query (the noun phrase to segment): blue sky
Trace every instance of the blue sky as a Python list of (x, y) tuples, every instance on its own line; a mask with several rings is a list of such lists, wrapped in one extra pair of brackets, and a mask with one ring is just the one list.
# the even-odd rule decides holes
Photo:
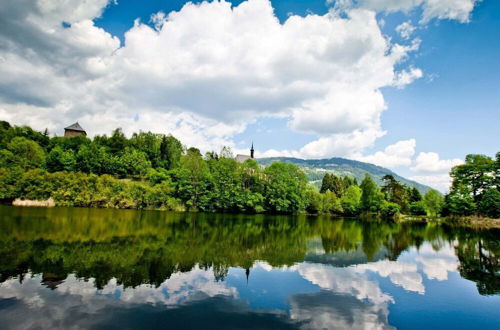
[(282, 155), (309, 158), (345, 157), (375, 163), (445, 191), (449, 183), (448, 171), (469, 153), (480, 153), (492, 156), (499, 150), (500, 94), (500, 2), (492, 0), (444, 0), (437, 3), (427, 0), (353, 0), (334, 1), (252, 0), (224, 2), (146, 1), (7, 1), (0, 11), (4, 27), (0, 33), (0, 74), (6, 78), (0, 85), (0, 118), (18, 124), (27, 124), (59, 134), (64, 126), (77, 120), (93, 135), (109, 132), (113, 127), (122, 127), (127, 134), (141, 129), (174, 134), (186, 144), (210, 150), (229, 144), (235, 152), (244, 152), (253, 140), (259, 156)]

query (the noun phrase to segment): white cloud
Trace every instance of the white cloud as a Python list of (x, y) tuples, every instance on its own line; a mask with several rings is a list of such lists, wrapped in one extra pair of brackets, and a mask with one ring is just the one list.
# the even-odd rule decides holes
[(449, 190), (451, 183), (451, 177), (446, 173), (442, 174), (428, 175), (418, 175), (409, 177), (410, 180), (412, 180), (416, 181), (425, 185), (427, 185), (444, 193), (445, 193)]
[(415, 153), (416, 143), (416, 139), (411, 139), (407, 140), (403, 140), (391, 145), (387, 146), (383, 151), (379, 151), (371, 155), (363, 156), (359, 155), (354, 157), (355, 159), (366, 162), (375, 164), (380, 166), (392, 168), (400, 166), (409, 166), (412, 162), (412, 158)]
[(405, 39), (409, 39), (413, 33), (416, 29), (411, 23), (411, 21), (407, 21), (402, 23), (396, 27), (396, 31), (400, 34), (401, 37)]
[(475, 5), (480, 0), (359, 0), (359, 5), (364, 8), (368, 8), (372, 10), (381, 11), (395, 12), (397, 11), (408, 12), (417, 7), (421, 6), (423, 11), (422, 16), (421, 23), (426, 23), (434, 18), (441, 19), (446, 19), (457, 20), (463, 23), (468, 22)]
[(420, 152), (416, 160), (416, 165), (410, 169), (413, 171), (420, 172), (450, 172), (451, 168), (464, 162), (460, 159), (440, 159), (438, 153), (432, 152)]
[(410, 67), (408, 70), (403, 70), (399, 72), (395, 75), (393, 85), (398, 88), (401, 89), (405, 87), (406, 85), (410, 84), (417, 79), (421, 78), (423, 77), (423, 73), (421, 69), (417, 68)]
[(410, 168), (413, 171), (419, 174), (409, 178), (411, 179), (430, 186), (442, 192), (447, 192), (451, 184), (451, 178), (448, 174), (452, 167), (463, 163), (462, 159), (440, 159), (439, 154), (434, 152), (420, 152), (416, 159), (414, 167)]
[[(188, 3), (178, 12), (152, 14), (151, 21), (154, 27), (138, 22), (125, 34), (125, 43), (121, 47), (119, 40), (94, 24), (92, 19), (101, 15), (108, 2), (104, 0), (75, 3), (68, 1), (8, 1), (0, 10), (4, 28), (0, 32), (0, 75), (5, 78), (0, 82), (0, 117), (16, 124), (29, 124), (38, 129), (48, 128), (57, 132), (70, 123), (79, 120), (91, 134), (102, 134), (120, 125), (127, 134), (140, 129), (172, 133), (189, 145), (196, 145), (205, 150), (218, 149), (223, 145), (235, 146), (231, 138), (245, 129), (247, 123), (261, 116), (279, 116), (290, 119), (290, 127), (295, 130), (313, 133), (318, 139), (291, 153), (308, 157), (318, 157), (352, 154), (372, 145), (385, 132), (381, 129), (380, 116), (386, 107), (380, 88), (394, 85), (395, 79), (406, 72), (395, 72), (394, 67), (406, 59), (408, 53), (418, 49), (418, 44), (398, 45), (383, 36), (377, 23), (374, 12), (362, 9), (350, 9), (346, 16), (330, 13), (325, 15), (291, 16), (281, 25), (268, 0), (248, 0), (233, 8), (229, 2)], [(69, 22), (71, 27), (63, 27), (62, 22)]]

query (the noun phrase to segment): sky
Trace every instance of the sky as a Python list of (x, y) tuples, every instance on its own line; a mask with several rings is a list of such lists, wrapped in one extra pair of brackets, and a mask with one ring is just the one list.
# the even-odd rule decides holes
[(477, 153), (493, 156), (499, 150), (500, 128), (500, 2), (493, 0), (335, 0), (318, 1), (290, 0), (198, 1), (117, 0), (0, 0), (0, 119), (61, 135), (64, 127), (78, 121), (90, 135), (107, 134), (119, 126), (128, 135), (140, 130), (174, 135), (188, 146), (196, 146), (203, 151), (220, 150), (222, 146), (230, 146), (235, 153), (248, 153), (249, 145), (254, 142), (257, 157), (284, 156), (303, 158), (343, 157), (377, 164), (444, 192), (449, 188), (449, 168), (462, 162), (466, 154)]

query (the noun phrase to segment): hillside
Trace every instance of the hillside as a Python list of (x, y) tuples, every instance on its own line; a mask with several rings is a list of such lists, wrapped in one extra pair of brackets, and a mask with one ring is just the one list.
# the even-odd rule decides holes
[(398, 175), (392, 171), (386, 168), (368, 163), (342, 158), (318, 159), (303, 159), (284, 157), (273, 157), (269, 158), (263, 158), (257, 159), (259, 164), (266, 165), (276, 161), (280, 161), (294, 164), (302, 168), (308, 176), (310, 182), (318, 186), (318, 188), (325, 173), (331, 173), (342, 176), (348, 175), (356, 178), (360, 183), (366, 173), (370, 174), (379, 185), (382, 183), (382, 177), (387, 174), (391, 174), (400, 182), (410, 186), (415, 186), (423, 194), (432, 188), (430, 187), (405, 178)]

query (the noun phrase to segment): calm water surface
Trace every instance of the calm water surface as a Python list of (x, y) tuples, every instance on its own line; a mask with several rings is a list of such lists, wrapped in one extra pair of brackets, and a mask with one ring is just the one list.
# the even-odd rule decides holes
[(314, 217), (178, 214), (165, 212), (66, 208), (19, 208), (0, 206), (0, 329), (19, 329), (94, 328), (98, 329), (161, 328), (258, 328), (368, 329), (385, 328), (418, 329), (500, 329), (500, 230), (473, 231), (436, 224), (389, 224)]

